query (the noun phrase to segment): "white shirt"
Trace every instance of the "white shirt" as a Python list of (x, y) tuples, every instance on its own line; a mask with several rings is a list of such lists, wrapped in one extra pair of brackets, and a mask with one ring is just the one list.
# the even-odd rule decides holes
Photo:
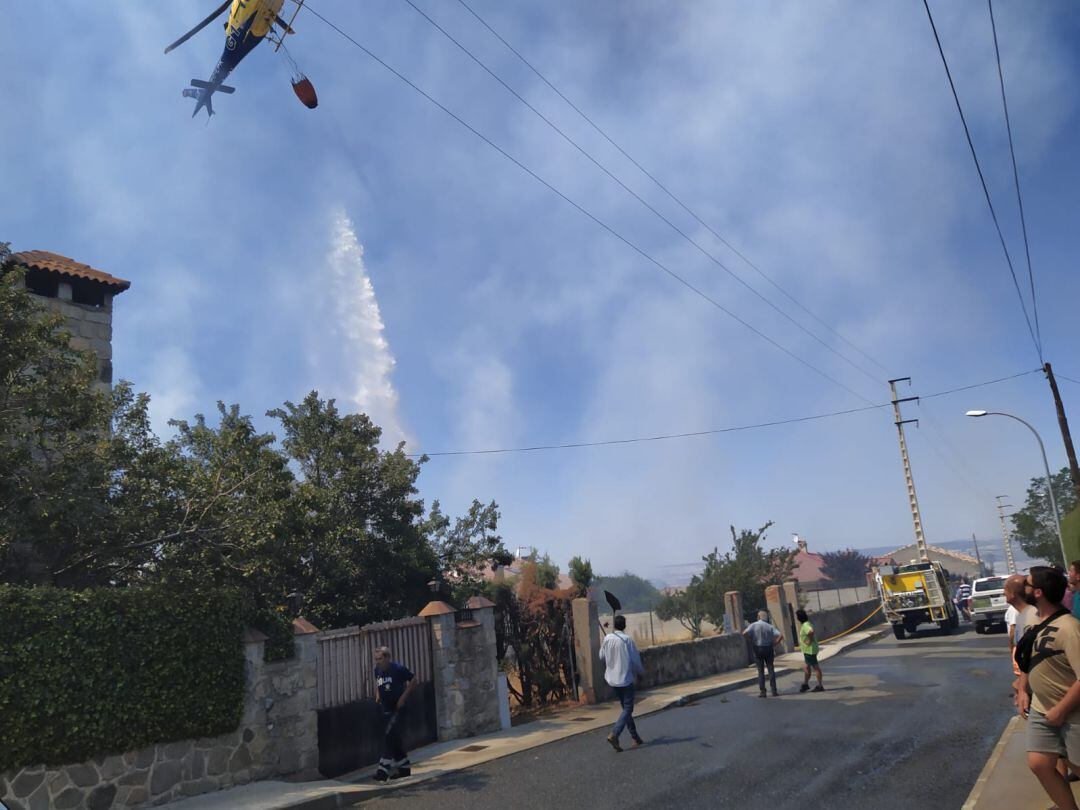
[(621, 687), (630, 685), (633, 681), (634, 674), (643, 675), (644, 671), (640, 656), (635, 644), (624, 632), (614, 631), (604, 638), (599, 653), (600, 659), (606, 664), (605, 679), (611, 687)]
[(1026, 605), (1022, 611), (1018, 611), (1014, 606), (1010, 605), (1007, 610), (1005, 616), (1005, 620), (1012, 644), (1015, 645), (1023, 635), (1026, 629), (1031, 623), (1031, 618), (1037, 618), (1037, 612), (1034, 606)]

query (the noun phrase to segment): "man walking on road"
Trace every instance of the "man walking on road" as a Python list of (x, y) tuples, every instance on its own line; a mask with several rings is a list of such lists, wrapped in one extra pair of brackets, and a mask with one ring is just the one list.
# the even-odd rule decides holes
[(607, 740), (617, 753), (622, 751), (619, 739), (624, 728), (628, 729), (633, 740), (634, 748), (644, 743), (637, 731), (633, 716), (635, 689), (634, 685), (635, 677), (643, 675), (644, 671), (639, 652), (633, 640), (625, 633), (626, 621), (624, 615), (616, 615), (613, 620), (614, 631), (606, 635), (602, 643), (599, 654), (606, 667), (605, 680), (614, 690), (620, 701), (622, 710)]
[(375, 652), (376, 701), (382, 711), (384, 726), (383, 751), (374, 778), (377, 782), (411, 776), (411, 764), (403, 747), (401, 723), (403, 711), (408, 697), (416, 685), (413, 673), (404, 666), (391, 660), (390, 650), (386, 647), (379, 647)]
[(805, 610), (800, 609), (796, 611), (796, 618), (800, 624), (799, 631), (799, 637), (800, 649), (804, 657), (804, 682), (800, 688), (800, 693), (810, 691), (809, 682), (812, 668), (816, 675), (817, 685), (813, 688), (812, 692), (823, 692), (822, 673), (817, 657), (819, 650), (819, 645), (812, 625)]
[(1072, 764), (1080, 763), (1080, 622), (1061, 605), (1066, 590), (1066, 579), (1060, 571), (1047, 567), (1035, 567), (1026, 579), (1025, 600), (1038, 608), (1038, 622), (1027, 631), (1034, 636), (1029, 649), (1025, 638), (1019, 645), (1018, 655), (1022, 674), (1017, 700), (1018, 711), (1028, 720), (1027, 736), (1028, 765), (1059, 810), (1078, 810), (1069, 782), (1057, 768), (1059, 758), (1065, 757)]
[(774, 646), (783, 640), (781, 632), (768, 621), (769, 615), (767, 611), (758, 611), (758, 620), (752, 623), (743, 631), (743, 635), (749, 638), (754, 646), (755, 656), (758, 672), (758, 679), (761, 699), (766, 697), (765, 680), (765, 668), (767, 667), (770, 679), (772, 696), (779, 696), (776, 683), (775, 668)]

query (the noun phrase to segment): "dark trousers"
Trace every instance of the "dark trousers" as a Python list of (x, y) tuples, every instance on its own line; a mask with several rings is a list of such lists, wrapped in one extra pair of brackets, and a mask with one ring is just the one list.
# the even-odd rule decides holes
[(774, 647), (763, 647), (755, 646), (755, 655), (758, 674), (759, 690), (764, 694), (766, 690), (765, 687), (765, 669), (768, 668), (772, 692), (777, 692), (775, 671), (774, 652)]
[(633, 683), (626, 686), (613, 687), (622, 707), (622, 711), (614, 725), (612, 733), (616, 739), (620, 736), (624, 728), (628, 729), (632, 738), (636, 741), (639, 737), (633, 717), (635, 690)]
[(382, 754), (380, 760), (380, 768), (386, 770), (393, 766), (397, 767), (408, 764), (407, 754), (403, 747), (401, 730), (402, 716), (402, 710), (382, 712), (385, 726)]

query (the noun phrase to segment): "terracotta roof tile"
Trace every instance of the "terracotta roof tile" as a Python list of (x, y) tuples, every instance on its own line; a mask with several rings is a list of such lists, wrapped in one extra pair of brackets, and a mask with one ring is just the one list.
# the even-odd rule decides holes
[(130, 282), (113, 276), (105, 272), (75, 261), (71, 259), (51, 252), (38, 250), (32, 250), (12, 254), (11, 259), (15, 262), (38, 270), (57, 273), (61, 275), (87, 279), (113, 287), (115, 292), (122, 292), (130, 287)]

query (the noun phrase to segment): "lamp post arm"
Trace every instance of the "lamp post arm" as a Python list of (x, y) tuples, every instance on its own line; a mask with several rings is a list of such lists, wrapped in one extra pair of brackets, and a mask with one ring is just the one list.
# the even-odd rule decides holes
[(1058, 509), (1053, 489), (1052, 480), (1044, 445), (1036, 429), (1025, 420), (1012, 414), (1000, 412), (988, 412), (988, 415), (999, 415), (1008, 417), (1024, 424), (1034, 435), (1039, 445), (1046, 474), (1046, 486), (1053, 514), (1055, 527), (1057, 534), (1062, 555), (1063, 565), (1067, 567), (1069, 562), (1065, 548)]

